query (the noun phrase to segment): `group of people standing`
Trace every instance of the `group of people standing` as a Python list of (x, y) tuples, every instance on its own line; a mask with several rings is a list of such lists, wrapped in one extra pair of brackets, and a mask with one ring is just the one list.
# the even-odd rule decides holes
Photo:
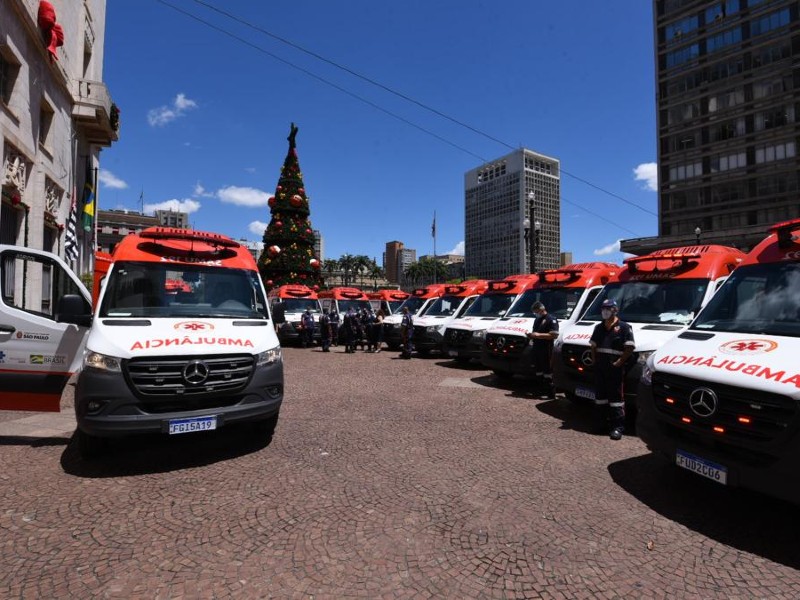
[(354, 353), (358, 347), (369, 352), (380, 353), (383, 342), (383, 322), (386, 315), (382, 309), (375, 311), (371, 308), (358, 311), (351, 307), (342, 316), (334, 309), (324, 308), (318, 322), (314, 322), (314, 317), (310, 310), (306, 310), (301, 317), (301, 341), (304, 348), (313, 345), (313, 341), (316, 334), (316, 327), (319, 326), (320, 344), (323, 352), (330, 352), (330, 346), (338, 346), (341, 338), (344, 344), (346, 353)]

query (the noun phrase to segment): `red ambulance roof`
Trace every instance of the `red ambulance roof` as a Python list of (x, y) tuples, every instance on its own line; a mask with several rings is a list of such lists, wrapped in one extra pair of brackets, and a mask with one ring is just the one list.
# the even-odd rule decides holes
[(551, 269), (538, 272), (538, 281), (535, 287), (582, 288), (604, 285), (614, 276), (621, 271), (622, 267), (612, 263), (596, 262), (576, 263), (556, 269)]
[(488, 286), (488, 281), (484, 280), (468, 280), (458, 284), (454, 284), (446, 285), (444, 290), (443, 295), (462, 297), (477, 295), (484, 293)]
[(538, 281), (538, 276), (534, 274), (525, 274), (527, 275), (510, 276), (500, 280), (493, 280), (488, 282), (486, 293), (494, 293), (514, 295), (521, 293), (534, 286)]
[(422, 288), (418, 288), (413, 290), (412, 294), (416, 297), (426, 299), (443, 295), (446, 284), (432, 284)]
[(367, 295), (369, 299), (374, 300), (399, 301), (404, 300), (410, 296), (409, 293), (399, 290), (376, 290), (378, 291), (368, 292)]
[(800, 260), (800, 218), (776, 224), (769, 228), (769, 235), (761, 242), (753, 248), (743, 261), (742, 265)]
[(309, 287), (301, 284), (284, 284), (270, 291), (269, 296), (272, 298), (277, 297), (282, 299), (287, 298), (306, 298), (316, 300), (318, 296), (316, 291)]
[(659, 250), (648, 255), (629, 258), (624, 261), (625, 266), (612, 281), (623, 281), (681, 279), (708, 279), (713, 280), (727, 275), (742, 262), (745, 256), (743, 252), (734, 248), (716, 245), (700, 245)]
[(328, 290), (324, 290), (318, 293), (318, 298), (327, 298), (355, 300), (367, 300), (368, 298), (366, 294), (360, 289), (352, 287), (335, 287)]

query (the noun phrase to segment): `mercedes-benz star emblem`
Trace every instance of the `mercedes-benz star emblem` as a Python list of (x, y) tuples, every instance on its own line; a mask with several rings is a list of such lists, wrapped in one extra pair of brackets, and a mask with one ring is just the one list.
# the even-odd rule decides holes
[(584, 351), (581, 356), (581, 362), (586, 366), (592, 366), (593, 364), (592, 354), (590, 349)]
[(189, 362), (183, 370), (183, 377), (186, 382), (191, 385), (199, 385), (206, 381), (209, 375), (209, 368), (205, 363), (199, 360), (196, 360)]
[(501, 336), (499, 337), (498, 337), (496, 341), (496, 345), (497, 349), (501, 349), (504, 348), (506, 342), (505, 337)]
[(701, 417), (708, 417), (712, 415), (716, 412), (718, 404), (718, 399), (716, 393), (708, 388), (702, 387), (694, 390), (689, 397), (689, 405), (692, 411), (697, 415)]

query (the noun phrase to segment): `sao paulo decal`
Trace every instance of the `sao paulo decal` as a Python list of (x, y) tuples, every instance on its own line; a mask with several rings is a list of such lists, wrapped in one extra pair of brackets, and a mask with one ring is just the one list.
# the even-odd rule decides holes
[(778, 346), (777, 342), (767, 339), (743, 339), (741, 340), (734, 340), (724, 344), (719, 347), (719, 351), (727, 354), (744, 355), (751, 355), (760, 354), (773, 351)]

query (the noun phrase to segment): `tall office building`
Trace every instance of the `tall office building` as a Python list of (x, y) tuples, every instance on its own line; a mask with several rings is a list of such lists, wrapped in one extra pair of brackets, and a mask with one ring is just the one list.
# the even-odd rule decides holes
[(321, 234), (321, 230), (313, 230), (314, 240), (315, 240), (314, 245), (313, 251), (316, 258), (321, 261), (324, 260), (324, 240)]
[(748, 249), (763, 238), (767, 226), (800, 215), (798, 196), (797, 107), (800, 76), (794, 57), (796, 48), (800, 57), (800, 37), (797, 0), (655, 0), (655, 50), (657, 70), (657, 107), (659, 183), (659, 237), (623, 241), (622, 251), (637, 253), (684, 243), (722, 243)]
[(383, 257), (383, 266), (386, 278), (389, 282), (396, 283), (400, 283), (403, 270), (400, 267), (400, 253), (404, 246), (403, 242), (397, 241), (386, 242), (385, 251)]
[(490, 278), (501, 278), (508, 275), (558, 267), (560, 263), (560, 161), (525, 149), (521, 149), (465, 173), (465, 271), (469, 277)]
[(190, 229), (188, 212), (168, 210), (155, 210), (155, 216), (159, 221), (161, 226), (166, 227), (170, 227), (184, 229)]

